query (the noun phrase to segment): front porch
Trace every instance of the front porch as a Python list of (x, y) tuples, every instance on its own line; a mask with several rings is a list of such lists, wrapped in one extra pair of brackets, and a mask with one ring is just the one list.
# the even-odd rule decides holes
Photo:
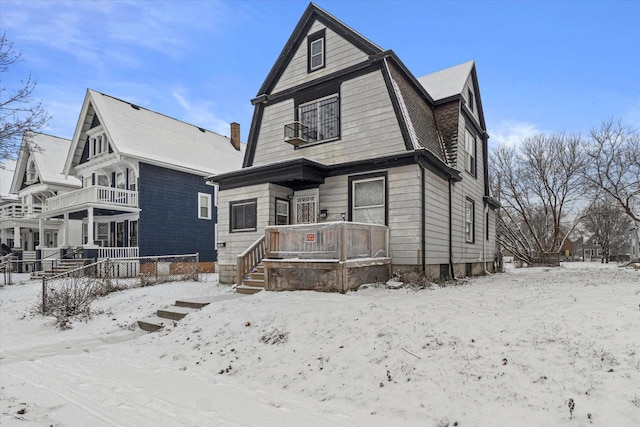
[(388, 228), (382, 225), (348, 222), (343, 221), (282, 226), (268, 226), (265, 230), (265, 235), (238, 257), (237, 266), (237, 282), (240, 287), (260, 263), (264, 269), (264, 290), (310, 290), (340, 292), (356, 289), (362, 284), (386, 281), (391, 275), (391, 260), (388, 249)]

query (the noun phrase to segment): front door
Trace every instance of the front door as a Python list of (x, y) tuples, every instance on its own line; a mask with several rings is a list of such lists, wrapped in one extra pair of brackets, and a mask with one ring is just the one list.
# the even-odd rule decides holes
[(318, 218), (319, 189), (313, 189), (309, 190), (304, 190), (295, 192), (293, 197), (294, 213), (293, 218), (296, 224), (316, 223)]

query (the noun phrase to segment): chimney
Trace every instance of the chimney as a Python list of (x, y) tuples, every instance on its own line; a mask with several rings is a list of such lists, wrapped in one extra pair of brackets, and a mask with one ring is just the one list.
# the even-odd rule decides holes
[(240, 124), (233, 121), (230, 125), (231, 129), (230, 134), (231, 132), (231, 143), (234, 147), (236, 150), (240, 151)]

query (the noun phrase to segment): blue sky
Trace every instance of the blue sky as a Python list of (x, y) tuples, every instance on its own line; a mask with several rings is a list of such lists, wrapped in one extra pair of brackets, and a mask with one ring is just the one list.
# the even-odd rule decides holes
[[(30, 73), (39, 81), (35, 96), (42, 99), (52, 118), (46, 133), (72, 138), (86, 89), (91, 88), (228, 136), (228, 122), (241, 122), (243, 142), (247, 137), (253, 109), (251, 102), (309, 2), (305, 1), (217, 1), (213, 0), (109, 1), (1, 0), (0, 5), (0, 28), (22, 53), (25, 61), (11, 68), (1, 81), (9, 90)], [(640, 129), (640, 1), (338, 1), (326, 0), (315, 3), (384, 49), (393, 49), (416, 77), (474, 59), (476, 63), (490, 142), (513, 141), (537, 132), (586, 132), (606, 118), (617, 117)]]

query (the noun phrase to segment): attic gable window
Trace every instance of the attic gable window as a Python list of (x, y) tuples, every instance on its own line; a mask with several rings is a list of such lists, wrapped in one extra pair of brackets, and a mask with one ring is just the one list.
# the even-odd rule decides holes
[(87, 143), (89, 146), (89, 158), (108, 152), (108, 141), (107, 137), (105, 133), (92, 132), (87, 138)]
[(468, 89), (468, 106), (471, 112), (475, 111), (474, 110), (474, 97), (473, 93), (471, 89)]
[(308, 45), (308, 71), (309, 73), (325, 67), (325, 31), (324, 29), (320, 31), (313, 34), (309, 35), (307, 39)]

